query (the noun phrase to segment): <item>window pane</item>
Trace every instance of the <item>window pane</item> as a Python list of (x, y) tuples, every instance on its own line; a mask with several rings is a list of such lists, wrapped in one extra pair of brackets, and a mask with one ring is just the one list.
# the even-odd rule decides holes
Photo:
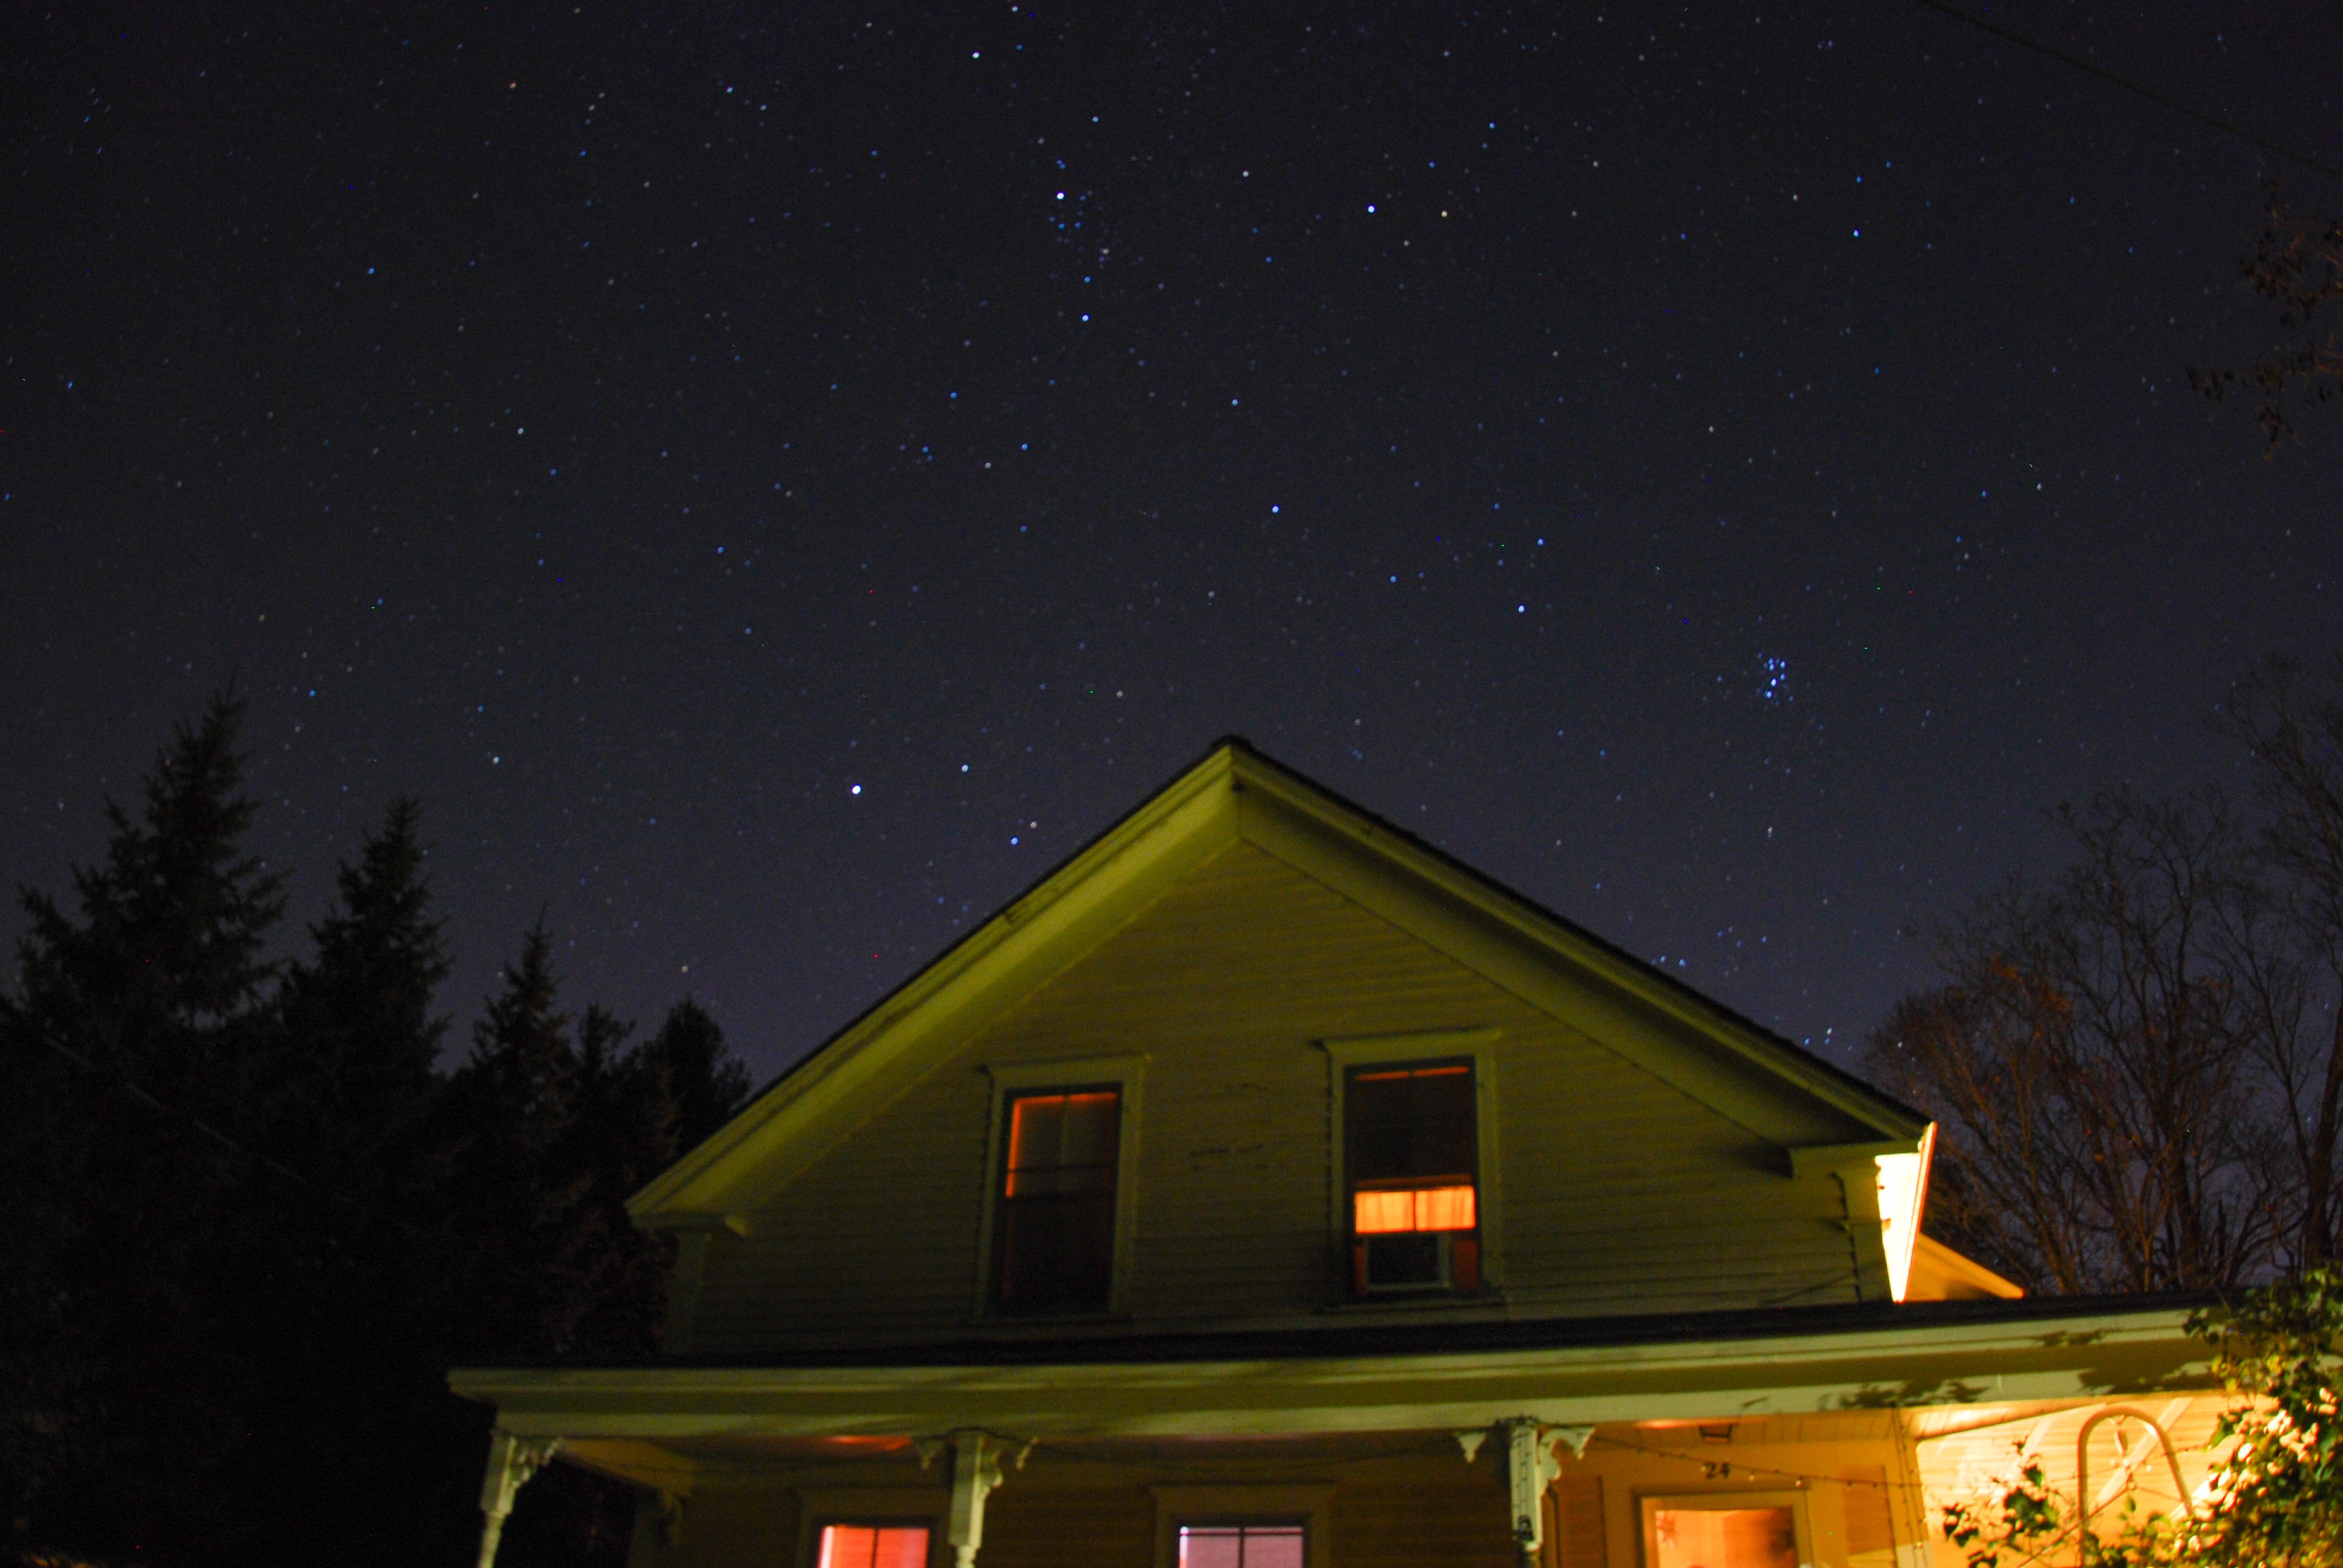
[(1305, 1568), (1305, 1528), (1300, 1524), (1182, 1526), (1179, 1533), (1179, 1568)]
[(1391, 1233), (1413, 1230), (1413, 1194), (1404, 1191), (1361, 1191), (1354, 1195), (1354, 1227), (1360, 1234)]
[(873, 1568), (928, 1568), (930, 1531), (923, 1527), (891, 1526), (880, 1529), (873, 1557)]
[(1362, 1191), (1354, 1193), (1354, 1230), (1362, 1235), (1414, 1231), (1468, 1231), (1476, 1225), (1475, 1189), (1470, 1186), (1453, 1186), (1432, 1189)]
[(1011, 1101), (1004, 1181), (996, 1221), (997, 1302), (1011, 1310), (1047, 1312), (1103, 1309), (1110, 1302), (1113, 1252), (1114, 1192), (1119, 1130), (1119, 1092), (1111, 1088), (1020, 1096)]
[(1111, 1286), (1113, 1199), (1108, 1195), (1091, 1199), (1028, 1199), (1005, 1202), (999, 1219), (1001, 1226), (1001, 1300), (1006, 1306), (1066, 1310), (1106, 1306)]
[(1243, 1568), (1304, 1568), (1304, 1535), (1302, 1526), (1248, 1529), (1245, 1538)]
[(1408, 1232), (1365, 1237), (1356, 1244), (1359, 1290), (1403, 1286), (1437, 1286), (1443, 1284), (1440, 1238), (1430, 1234)]
[(1008, 1168), (1012, 1171), (1057, 1168), (1061, 1162), (1060, 1158), (1066, 1096), (1028, 1096), (1013, 1101), (1011, 1141)]
[(1787, 1507), (1752, 1509), (1657, 1509), (1653, 1515), (1657, 1560), (1652, 1568), (1798, 1568), (1793, 1511)]
[(1474, 1170), (1474, 1108), (1471, 1070), (1465, 1064), (1452, 1064), (1427, 1068), (1368, 1070), (1353, 1074), (1346, 1095), (1350, 1173), (1353, 1181), (1379, 1181), (1409, 1177), (1469, 1177)]
[(1242, 1568), (1242, 1535), (1239, 1529), (1232, 1527), (1222, 1529), (1189, 1527), (1181, 1531), (1180, 1568)]
[(904, 1525), (831, 1524), (823, 1528), (820, 1547), (819, 1568), (927, 1568), (930, 1531), (926, 1526)]
[(1475, 1189), (1470, 1186), (1452, 1186), (1413, 1192), (1415, 1229), (1425, 1231), (1453, 1231), (1473, 1229), (1475, 1223)]
[(1111, 1166), (1116, 1153), (1118, 1096), (1114, 1091), (1093, 1091), (1067, 1096), (1060, 1164), (1065, 1166)]
[(874, 1553), (876, 1531), (869, 1526), (831, 1525), (824, 1528), (820, 1543), (820, 1568), (869, 1568)]

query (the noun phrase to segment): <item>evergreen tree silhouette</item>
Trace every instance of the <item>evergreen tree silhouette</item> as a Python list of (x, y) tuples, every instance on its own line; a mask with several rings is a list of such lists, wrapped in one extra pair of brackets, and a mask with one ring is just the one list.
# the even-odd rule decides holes
[(256, 809), (243, 790), (239, 698), (222, 694), (164, 749), (147, 778), (138, 818), (109, 802), (110, 843), (102, 863), (73, 872), (75, 910), (31, 890), (21, 895), (30, 927), (19, 944), (19, 994), (5, 1004), (7, 1099), (46, 1124), (31, 1134), (55, 1164), (35, 1185), (53, 1200), (7, 1251), (32, 1271), (8, 1292), (52, 1318), (50, 1333), (8, 1342), (6, 1384), (63, 1396), (45, 1412), (9, 1412), (17, 1451), (26, 1431), (40, 1438), (38, 1493), (12, 1476), (19, 1508), (10, 1528), (96, 1556), (132, 1555), (158, 1565), (198, 1560), (192, 1543), (217, 1538), (226, 1504), (212, 1479), (246, 1435), (239, 1398), (254, 1370), (237, 1357), (206, 1285), (222, 1251), (226, 1200), (246, 1164), (236, 1145), (254, 1131), (253, 1105), (266, 1086), (275, 970), (265, 956), (268, 933), (282, 910), (281, 879), (243, 848)]

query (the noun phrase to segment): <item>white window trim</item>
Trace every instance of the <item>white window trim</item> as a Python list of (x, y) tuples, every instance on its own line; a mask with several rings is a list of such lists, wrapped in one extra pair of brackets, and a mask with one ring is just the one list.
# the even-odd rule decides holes
[[(1347, 1079), (1354, 1068), (1436, 1060), (1465, 1059), (1471, 1062), (1475, 1092), (1476, 1214), (1480, 1240), (1482, 1294), (1501, 1292), (1504, 1284), (1503, 1207), (1493, 1049), (1502, 1030), (1493, 1026), (1322, 1040), (1319, 1043), (1327, 1055), (1329, 1072), (1329, 1219), (1332, 1245), (1338, 1256), (1345, 1254), (1349, 1232), (1347, 1152)], [(1394, 1305), (1373, 1297), (1363, 1302), (1343, 1285), (1337, 1299), (1362, 1304)]]
[(1638, 1493), (1639, 1532), (1644, 1568), (1658, 1568), (1655, 1513), (1662, 1509), (1675, 1511), (1716, 1511), (1785, 1507), (1792, 1511), (1798, 1563), (1804, 1568), (1814, 1568), (1817, 1562), (1808, 1510), (1809, 1493), (1799, 1490), (1739, 1491), (1721, 1490)]
[(1264, 1485), (1191, 1485), (1151, 1487), (1156, 1504), (1156, 1568), (1178, 1568), (1178, 1528), (1182, 1523), (1267, 1523), (1300, 1520), (1305, 1530), (1305, 1568), (1330, 1568), (1333, 1483)]
[(930, 1563), (938, 1562), (937, 1543), (943, 1539), (950, 1492), (944, 1487), (843, 1487), (797, 1488), (799, 1506), (797, 1549), (794, 1560), (799, 1568), (819, 1568), (821, 1528), (833, 1523), (924, 1523), (930, 1531)]
[[(989, 1063), (983, 1067), (991, 1082), (985, 1182), (980, 1215), (974, 1317), (981, 1322), (1007, 1323), (1079, 1322), (1128, 1316), (1130, 1282), (1135, 1256), (1138, 1155), (1143, 1073), (1149, 1058), (1142, 1054)], [(1034, 1318), (999, 1312), (992, 1300), (996, 1211), (1004, 1175), (1007, 1107), (1012, 1096), (1051, 1089), (1066, 1089), (1112, 1084), (1119, 1092), (1114, 1239), (1109, 1305), (1104, 1312)]]

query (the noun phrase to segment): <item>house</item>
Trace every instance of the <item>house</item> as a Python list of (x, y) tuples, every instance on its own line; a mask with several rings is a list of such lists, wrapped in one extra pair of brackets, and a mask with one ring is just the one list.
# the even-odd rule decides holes
[(1224, 742), (779, 1080), (632, 1201), (637, 1223), (678, 1240), (665, 1352), (643, 1365), (464, 1367), (451, 1385), (498, 1412), (484, 1497), (483, 1568), (517, 1488), (546, 1461), (584, 1465), (641, 1488), (637, 1564), (713, 1568), (1323, 1568), (1444, 1563), (1501, 1568), (1921, 1568), (1960, 1562), (1934, 1529), (1936, 1509), (2030, 1460), (2067, 1490), (2169, 1507), (2201, 1484), (2216, 1405), (2179, 1307), (2154, 1301), (2036, 1300), (1923, 1233), (1933, 1131), (1925, 1117), (1232, 740)]

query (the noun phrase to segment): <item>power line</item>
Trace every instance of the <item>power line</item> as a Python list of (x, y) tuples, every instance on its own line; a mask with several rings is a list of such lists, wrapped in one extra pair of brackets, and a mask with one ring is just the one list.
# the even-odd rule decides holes
[(2038, 41), (1939, 0), (1916, 0), (1923, 6), (2066, 65), (2147, 99), (2175, 112), (2278, 156), (2342, 179), (2343, 168), (2292, 149), (2221, 118), (2197, 109), (2077, 55)]
[(35, 1030), (34, 1038), (93, 1075), (106, 1080), (129, 1097), (166, 1117), (182, 1122), (222, 1148), (287, 1180), (342, 1204), (368, 1221), (392, 1225), (408, 1236), (420, 1239), (424, 1233), (402, 1219), (379, 1213), (352, 1196), (309, 1177), (266, 1155), (247, 1148), (196, 1115), (163, 1101), (124, 1075), (98, 1065), (45, 1032)]

